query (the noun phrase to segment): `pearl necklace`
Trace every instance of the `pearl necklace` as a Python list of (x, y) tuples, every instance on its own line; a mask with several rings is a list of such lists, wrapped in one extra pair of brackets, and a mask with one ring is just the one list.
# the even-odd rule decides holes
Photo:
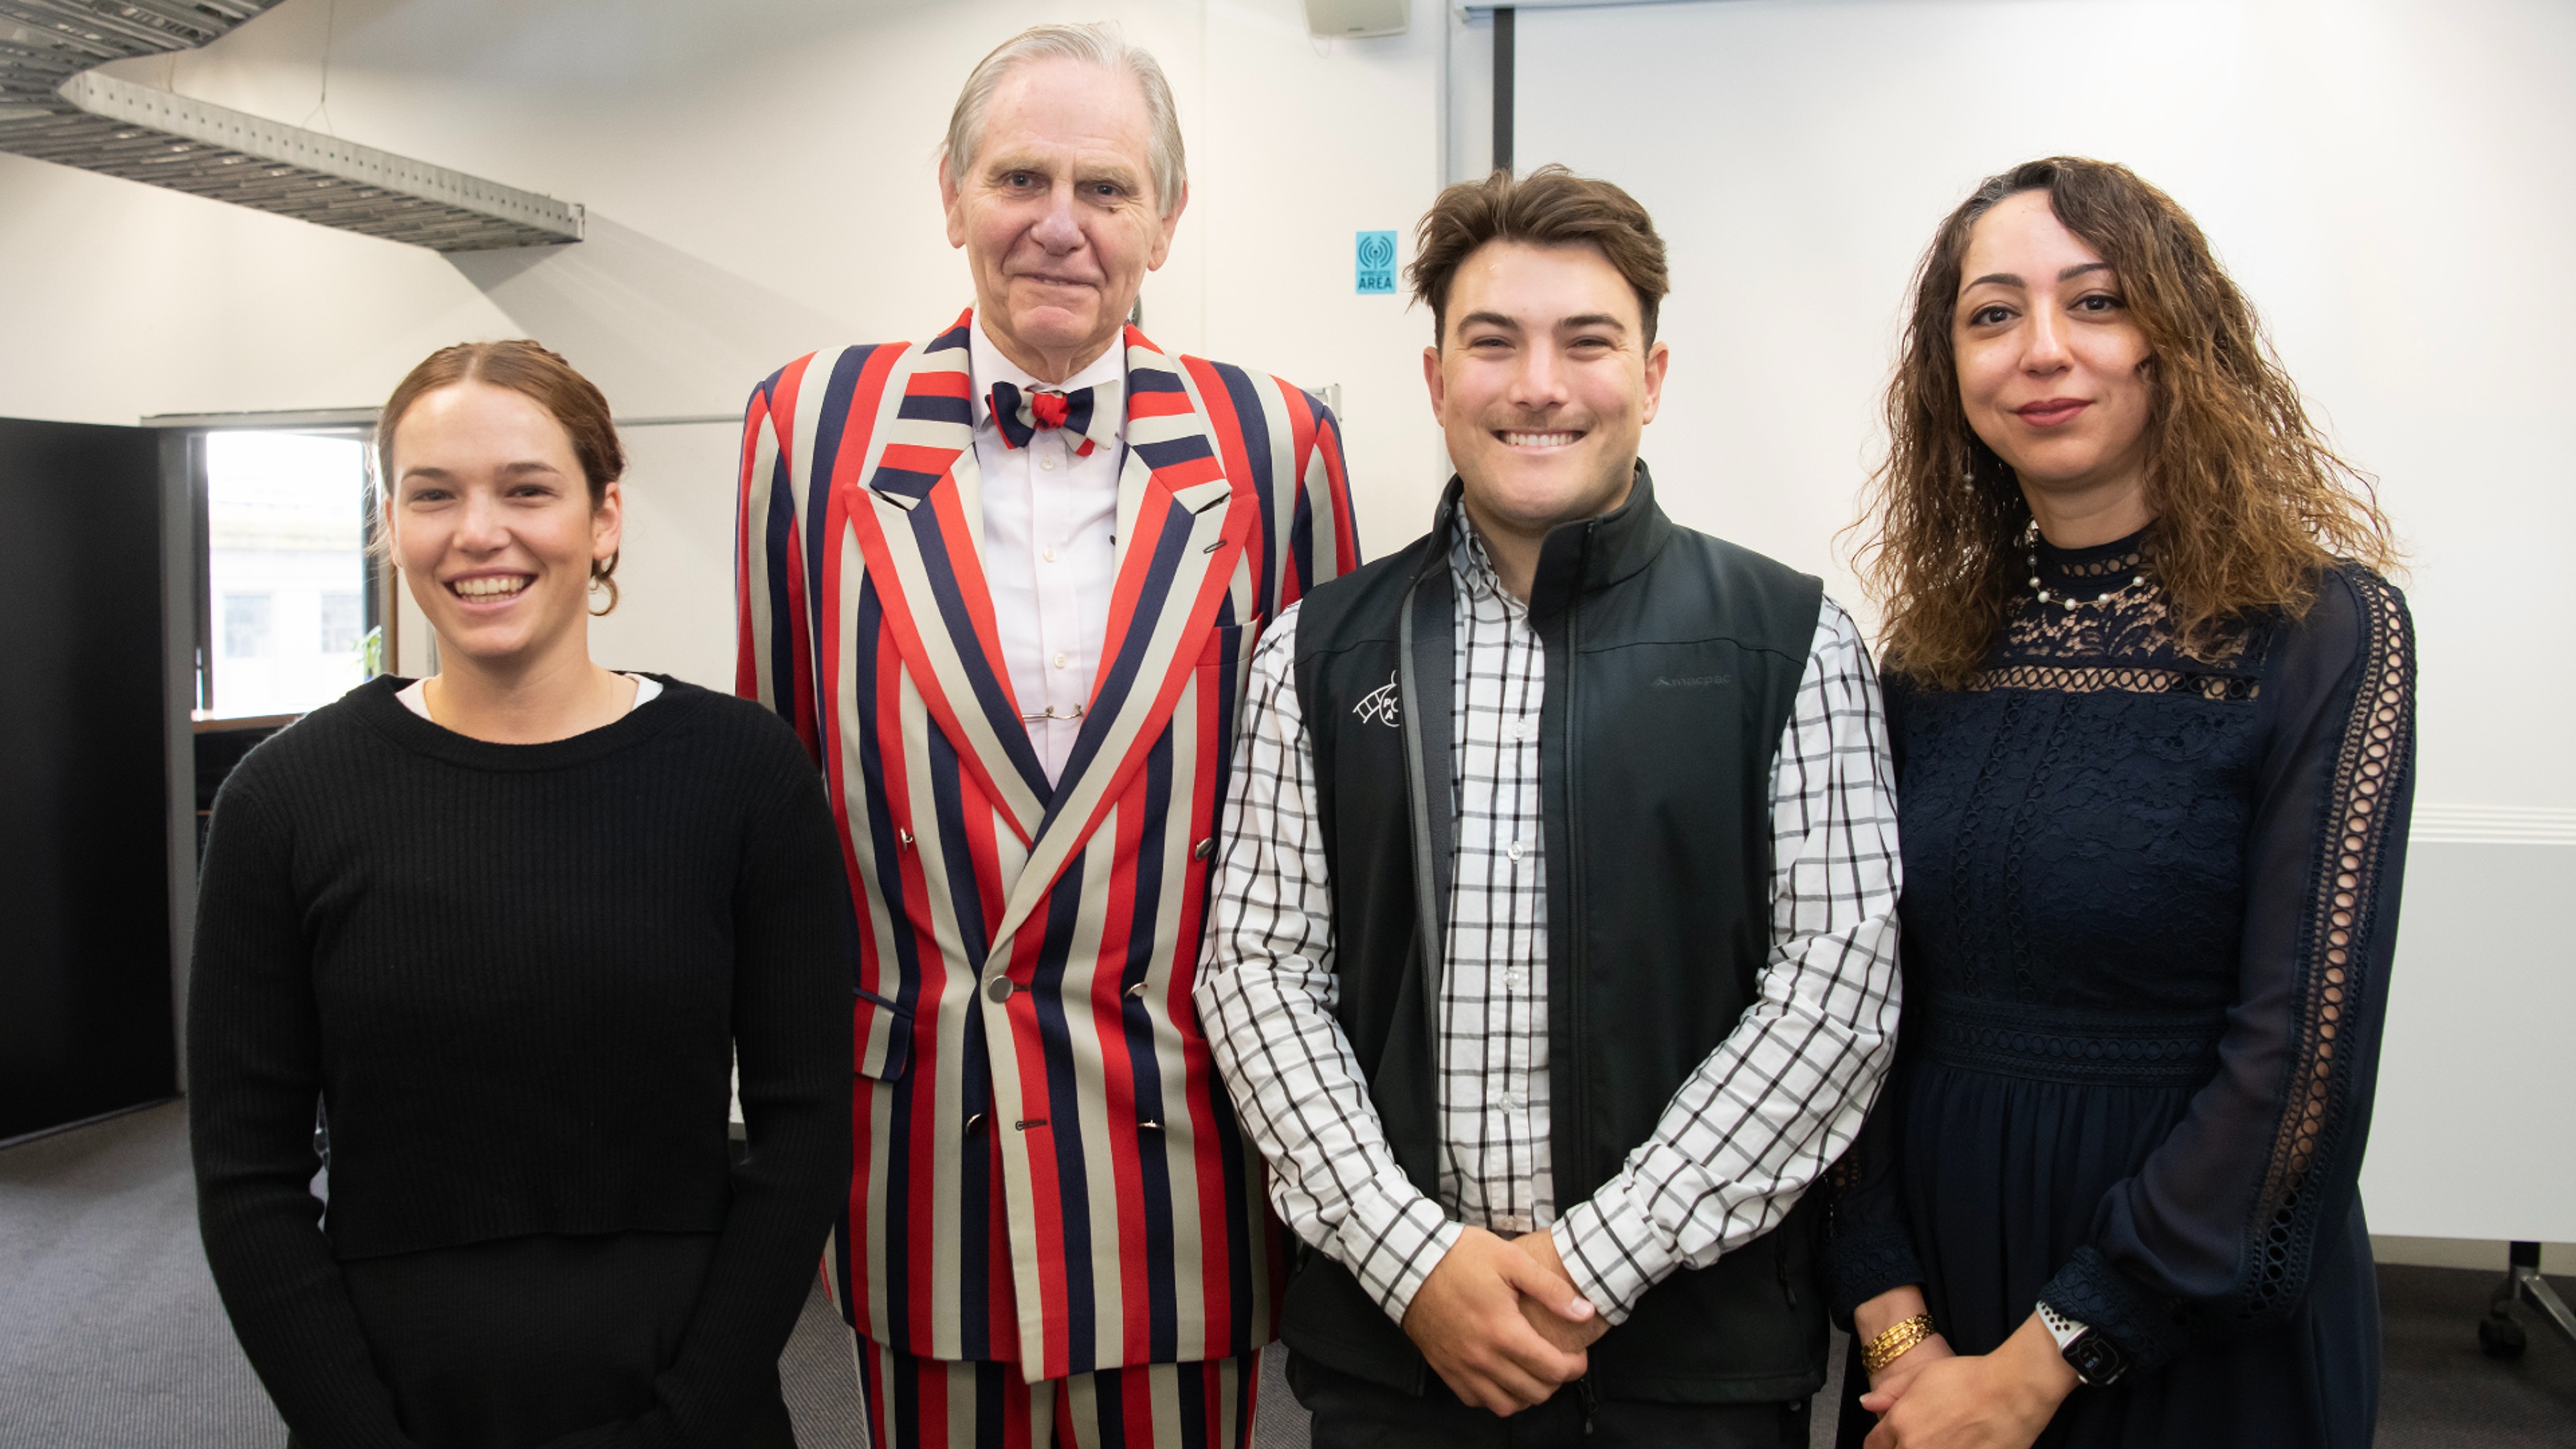
[(2043, 585), (2039, 573), (2038, 550), (2038, 531), (2034, 520), (2027, 537), (2028, 548), (2027, 563), (2029, 573), (2028, 584), (2035, 591), (2037, 600), (2043, 606), (2058, 602), (2070, 614), (2086, 604), (2111, 604), (2122, 600), (2135, 591), (2143, 591), (2149, 581), (2142, 565), (2125, 584), (2089, 599), (2080, 599), (2054, 594)]

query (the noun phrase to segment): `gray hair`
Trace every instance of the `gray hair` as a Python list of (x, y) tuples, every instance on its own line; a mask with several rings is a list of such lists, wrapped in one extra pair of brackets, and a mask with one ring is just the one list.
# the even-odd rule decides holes
[(1023, 31), (995, 48), (971, 71), (954, 108), (941, 152), (953, 178), (979, 153), (985, 110), (1009, 73), (1028, 61), (1068, 58), (1134, 77), (1143, 93), (1149, 124), (1149, 165), (1159, 213), (1167, 218), (1178, 206), (1187, 186), (1183, 142), (1174, 99), (1164, 72), (1149, 52), (1126, 42), (1112, 23), (1042, 24)]

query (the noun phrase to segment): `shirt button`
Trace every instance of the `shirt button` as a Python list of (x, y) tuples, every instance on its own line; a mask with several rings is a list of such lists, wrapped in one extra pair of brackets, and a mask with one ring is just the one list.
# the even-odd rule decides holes
[(1525, 740), (1531, 738), (1537, 733), (1539, 726), (1538, 718), (1525, 716), (1515, 724), (1514, 731), (1516, 737)]
[(1042, 550), (1042, 558), (1048, 562), (1054, 562), (1057, 558), (1056, 550), (1052, 547), (1047, 547)]
[(1043, 457), (1039, 460), (1041, 469), (1051, 471), (1057, 466), (1054, 457)]
[(1052, 665), (1059, 670), (1068, 667), (1068, 656), (1062, 652), (1053, 656)]
[(1506, 852), (1509, 859), (1516, 862), (1523, 858), (1525, 848), (1522, 842), (1516, 840), (1508, 844)]
[(1508, 989), (1517, 991), (1524, 987), (1526, 980), (1526, 975), (1524, 971), (1518, 968), (1510, 968), (1503, 973), (1503, 982)]

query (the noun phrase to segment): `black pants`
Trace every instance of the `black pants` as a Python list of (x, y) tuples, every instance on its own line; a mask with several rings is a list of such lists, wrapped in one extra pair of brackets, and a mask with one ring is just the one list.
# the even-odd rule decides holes
[(1434, 1374), (1420, 1397), (1334, 1371), (1293, 1353), (1288, 1364), (1289, 1383), (1311, 1417), (1311, 1449), (1414, 1449), (1663, 1449), (1673, 1445), (1698, 1449), (1807, 1449), (1810, 1404), (1692, 1405), (1592, 1398), (1585, 1384), (1570, 1385), (1546, 1402), (1505, 1419), (1462, 1401)]

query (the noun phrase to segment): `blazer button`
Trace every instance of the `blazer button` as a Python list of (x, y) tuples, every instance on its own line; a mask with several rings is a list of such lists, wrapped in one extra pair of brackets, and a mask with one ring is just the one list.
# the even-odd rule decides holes
[(970, 1137), (979, 1134), (986, 1119), (986, 1114), (980, 1112), (970, 1116), (964, 1126), (963, 1134)]
[(1007, 977), (995, 977), (989, 984), (987, 988), (988, 999), (995, 1003), (1006, 1003), (1013, 991), (1013, 985)]
[(1194, 858), (1201, 860), (1207, 859), (1212, 855), (1214, 848), (1213, 837), (1200, 840), (1193, 849)]
[(1131, 998), (1142, 999), (1147, 993), (1147, 982), (1140, 981), (1129, 988), (1125, 995)]

